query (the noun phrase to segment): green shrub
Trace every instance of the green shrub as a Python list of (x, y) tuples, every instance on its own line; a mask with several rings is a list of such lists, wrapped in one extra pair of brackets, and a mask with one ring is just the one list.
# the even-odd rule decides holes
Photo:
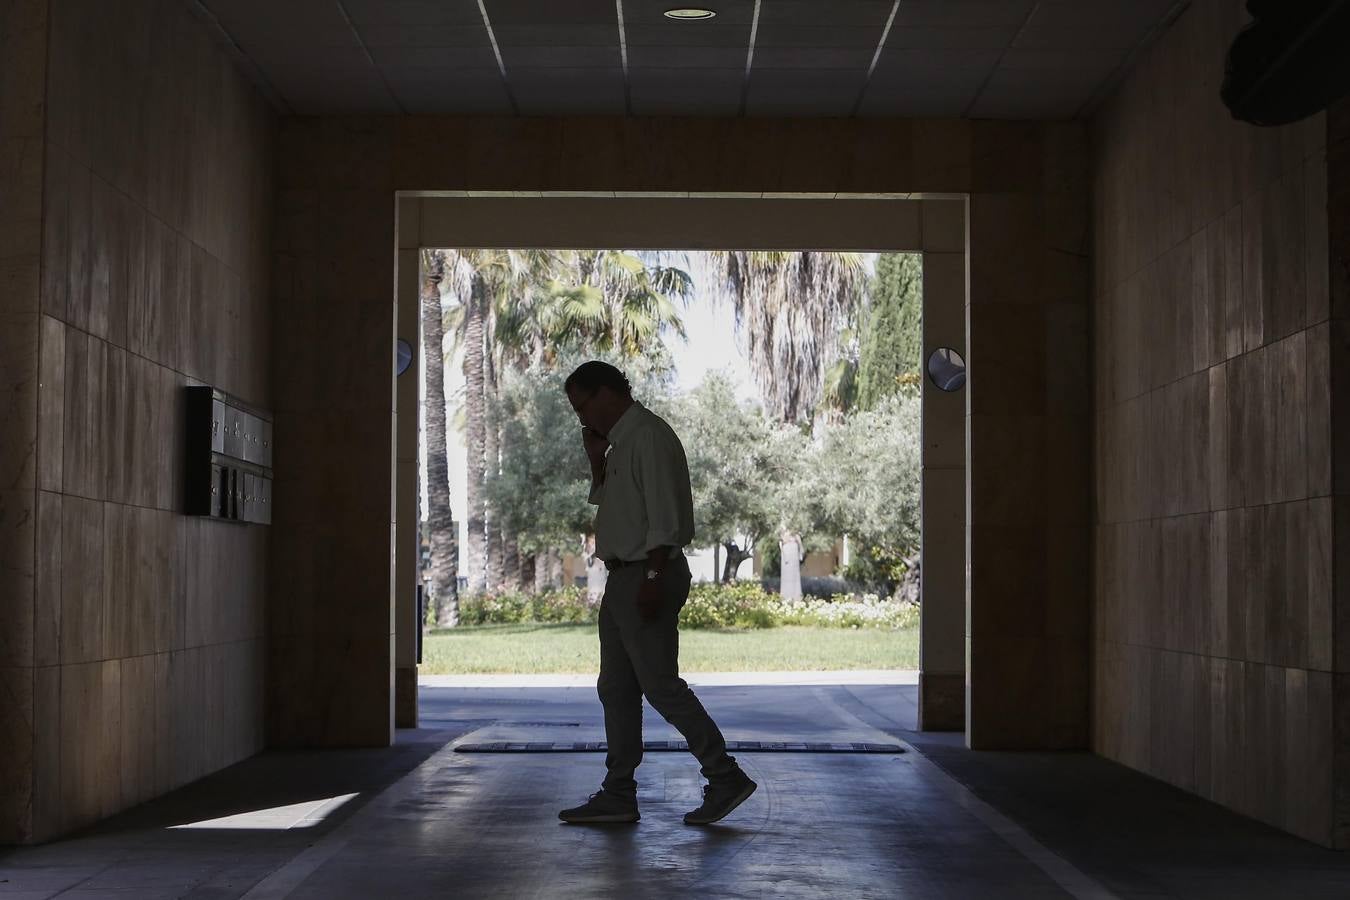
[(680, 615), (681, 626), (688, 628), (768, 628), (780, 624), (773, 606), (773, 598), (754, 582), (738, 582), (729, 584), (697, 583), (691, 587), (689, 598)]
[[(839, 594), (826, 598), (807, 597), (797, 601), (786, 600), (751, 581), (728, 584), (698, 583), (691, 586), (689, 598), (680, 615), (680, 626), (689, 629), (761, 629), (787, 625), (850, 628), (899, 629), (918, 625), (918, 606), (866, 594)], [(595, 623), (599, 607), (588, 602), (584, 588), (567, 587), (535, 594), (508, 592), (494, 594), (460, 595), (460, 622), (464, 625), (539, 623)]]
[(527, 622), (554, 623), (583, 623), (596, 621), (597, 609), (588, 603), (585, 589), (572, 586), (534, 594), (519, 592), (485, 593), (472, 595), (460, 594), (460, 622), (465, 625), (508, 624)]

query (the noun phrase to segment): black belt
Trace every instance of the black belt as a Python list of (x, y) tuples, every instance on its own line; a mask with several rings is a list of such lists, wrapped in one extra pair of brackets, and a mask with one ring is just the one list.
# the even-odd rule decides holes
[(612, 572), (620, 568), (642, 565), (646, 565), (647, 559), (633, 561), (627, 560), (605, 560), (604, 564), (607, 570)]

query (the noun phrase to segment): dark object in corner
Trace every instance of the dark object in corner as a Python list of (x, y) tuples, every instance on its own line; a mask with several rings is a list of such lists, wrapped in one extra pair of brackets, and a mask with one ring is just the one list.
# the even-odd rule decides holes
[(1321, 111), (1350, 91), (1350, 0), (1249, 0), (1247, 7), (1254, 20), (1237, 35), (1226, 57), (1221, 97), (1235, 118), (1265, 127), (1291, 123)]

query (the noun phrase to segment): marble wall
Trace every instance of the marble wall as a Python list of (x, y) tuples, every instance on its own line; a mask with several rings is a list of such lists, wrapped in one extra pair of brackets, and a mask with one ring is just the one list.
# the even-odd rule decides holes
[(1108, 757), (1312, 840), (1332, 843), (1334, 655), (1333, 538), (1344, 530), (1332, 479), (1332, 334), (1328, 273), (1326, 117), (1321, 115), (1286, 128), (1260, 129), (1232, 121), (1218, 96), (1226, 44), (1246, 19), (1241, 0), (1199, 0), (1153, 47), (1093, 123), (1095, 424), (1094, 749)]
[[(394, 191), (496, 194), (539, 191), (969, 193), (970, 476), (971, 570), (968, 586), (969, 738), (978, 747), (1082, 747), (1088, 742), (1090, 376), (1088, 366), (1090, 264), (1087, 142), (1080, 125), (926, 120), (858, 120), (354, 117), (290, 119), (282, 124), (279, 158), (275, 336), (288, 345), (277, 357), (278, 465), (273, 557), (288, 560), (272, 584), (288, 601), (273, 608), (274, 733), (279, 743), (353, 744), (389, 740), (392, 703), (390, 552), (393, 486)], [(302, 452), (328, 449), (321, 461)]]
[(36, 460), (40, 315), (40, 283), (47, 0), (0, 0), (0, 843), (29, 839), (33, 832), (33, 776), (35, 743), (41, 740), (35, 725), (36, 710), (51, 697), (50, 678), (39, 680), (34, 664), (35, 618), (35, 580), (38, 507)]
[(182, 388), (209, 383), (266, 409), (272, 403), (269, 283), (273, 122), (271, 113), (176, 0), (48, 0), (46, 142), (42, 155), (40, 313), (30, 334), (39, 374), (29, 478), (35, 502), (32, 577), (15, 606), (31, 612), (30, 643), (23, 649), (33, 674), (32, 748), (24, 778), (30, 786), (27, 825), (7, 839), (41, 839), (76, 828), (252, 754), (263, 745), (267, 530), (182, 516), (179, 480), (184, 426)]

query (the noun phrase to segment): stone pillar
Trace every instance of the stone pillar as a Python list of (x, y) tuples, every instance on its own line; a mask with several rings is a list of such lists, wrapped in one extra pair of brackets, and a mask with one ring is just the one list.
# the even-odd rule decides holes
[(419, 256), (417, 219), (421, 208), (420, 200), (399, 201), (397, 226), (399, 237), (396, 280), (397, 290), (397, 337), (411, 346), (411, 361), (406, 371), (396, 378), (397, 406), (396, 416), (395, 585), (394, 611), (395, 655), (395, 726), (403, 728), (418, 727), (417, 669), (417, 638), (422, 625), (418, 617), (417, 589), (420, 579), (419, 535), (420, 531), (418, 463), (420, 407), (419, 374), (422, 355), (419, 292)]
[[(1350, 420), (1350, 100), (1341, 100), (1327, 111), (1326, 169), (1327, 187), (1327, 241), (1331, 313), (1330, 334), (1330, 397), (1333, 512), (1332, 657), (1332, 737), (1331, 746), (1333, 790), (1332, 845), (1338, 849), (1350, 849), (1350, 624), (1350, 566), (1341, 563), (1350, 558), (1350, 428), (1346, 427)], [(1310, 243), (1319, 256), (1323, 245)], [(1320, 760), (1323, 748), (1312, 747)]]
[(1019, 123), (985, 123), (976, 157), (969, 211), (967, 554), (968, 652), (967, 743), (975, 749), (1061, 749), (1089, 746), (1090, 498), (1091, 447), (1089, 342), (1090, 258), (1086, 137), (1080, 125), (1036, 126)]
[(34, 802), (41, 766), (58, 752), (54, 741), (46, 741), (59, 709), (59, 682), (54, 667), (39, 669), (35, 652), (36, 564), (38, 509), (37, 463), (41, 450), (37, 413), (43, 387), (40, 378), (40, 267), (46, 107), (47, 3), (43, 0), (0, 0), (0, 211), (0, 351), (0, 844), (32, 840), (35, 834), (49, 829)]
[(919, 728), (926, 731), (960, 731), (965, 726), (965, 458), (966, 390), (943, 391), (926, 374), (927, 357), (939, 348), (951, 348), (966, 356), (965, 323), (966, 314), (965, 199), (922, 200), (923, 288), (921, 382), (922, 411), (921, 486), (921, 596), (919, 704)]
[(395, 195), (390, 182), (386, 128), (368, 121), (291, 119), (283, 123), (279, 145), (273, 329), (276, 439), (269, 686), (269, 744), (285, 747), (386, 746), (393, 738), (394, 453)]

